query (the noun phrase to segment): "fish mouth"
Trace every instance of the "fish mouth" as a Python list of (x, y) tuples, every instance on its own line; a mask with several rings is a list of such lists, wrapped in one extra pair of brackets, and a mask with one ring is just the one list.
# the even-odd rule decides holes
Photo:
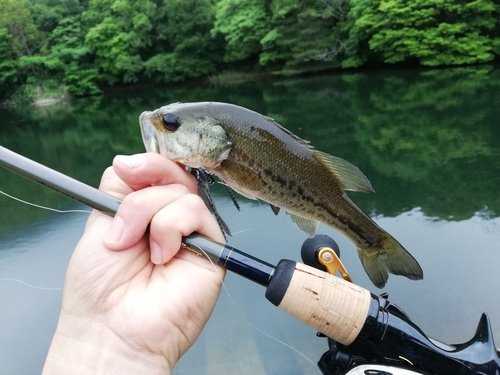
[(147, 152), (160, 153), (158, 141), (156, 131), (156, 129), (149, 119), (152, 113), (146, 111), (141, 114), (139, 120), (143, 141)]

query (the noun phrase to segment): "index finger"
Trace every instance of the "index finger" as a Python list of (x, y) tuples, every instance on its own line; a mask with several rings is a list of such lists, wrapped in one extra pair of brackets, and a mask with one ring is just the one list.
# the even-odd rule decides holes
[(115, 157), (112, 168), (109, 168), (105, 171), (101, 180), (100, 189), (106, 192), (122, 199), (127, 195), (134, 191), (140, 190), (147, 187), (174, 184), (181, 184), (187, 187), (190, 192), (197, 193), (197, 184), (195, 178), (180, 166), (158, 154), (152, 153), (145, 153), (128, 156), (120, 155)]

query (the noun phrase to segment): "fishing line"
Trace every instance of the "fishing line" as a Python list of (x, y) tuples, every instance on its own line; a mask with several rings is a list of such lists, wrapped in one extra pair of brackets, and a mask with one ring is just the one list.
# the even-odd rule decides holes
[(51, 211), (59, 213), (86, 213), (90, 215), (91, 211), (85, 210), (78, 210), (80, 209), (74, 210), (60, 210), (40, 205), (25, 201), (21, 199), (8, 194), (0, 190), (0, 193), (7, 197), (17, 201), (34, 207)]
[(28, 287), (36, 289), (50, 291), (61, 290), (64, 288), (60, 287), (58, 288), (46, 287), (41, 287), (29, 284), (21, 280), (13, 278), (0, 278), (0, 281), (12, 281), (20, 283)]
[(252, 231), (260, 227), (260, 226), (256, 228), (253, 228), (245, 229), (232, 233), (233, 236), (236, 235), (250, 231)]
[[(0, 194), (2, 194), (7, 197), (24, 204), (38, 208), (59, 213), (85, 213), (89, 214), (92, 212), (85, 210), (60, 210), (40, 205), (25, 201), (19, 198), (13, 196), (4, 192), (4, 191), (0, 190)], [(20, 283), (30, 288), (41, 290), (50, 291), (62, 290), (62, 287), (56, 288), (35, 286), (18, 279), (12, 278), (0, 278), (0, 281), (12, 281)]]
[(299, 351), (299, 350), (269, 334), (256, 326), (247, 319), (240, 310), (235, 303), (229, 292), (223, 279), (218, 272), (217, 268), (214, 263), (203, 249), (198, 246), (196, 246), (199, 251), (203, 253), (210, 262), (215, 270), (217, 275), (222, 283), (222, 286), (230, 301), (233, 307), (241, 318), (249, 325), (260, 333), (272, 340), (290, 349), (301, 356), (310, 363), (316, 368), (319, 369), (318, 365), (309, 358), (303, 353)]

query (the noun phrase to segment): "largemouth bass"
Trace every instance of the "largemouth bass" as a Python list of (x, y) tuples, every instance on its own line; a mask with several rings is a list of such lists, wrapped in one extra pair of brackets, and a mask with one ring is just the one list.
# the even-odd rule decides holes
[(230, 104), (213, 102), (174, 103), (150, 112), (143, 112), (139, 118), (143, 140), (148, 152), (157, 152), (167, 158), (192, 168), (204, 168), (217, 176), (226, 184), (239, 193), (249, 198), (262, 200), (269, 203), (276, 214), (281, 208), (287, 211), (295, 223), (306, 233), (311, 236), (316, 232), (319, 222), (329, 225), (347, 236), (356, 246), (361, 263), (374, 285), (381, 288), (386, 284), (389, 274), (402, 275), (414, 280), (423, 279), (423, 272), (418, 263), (409, 252), (351, 201), (344, 191), (374, 192), (370, 183), (358, 168), (342, 159), (314, 149), (308, 142), (301, 139), (280, 125), (271, 118), (245, 108)]

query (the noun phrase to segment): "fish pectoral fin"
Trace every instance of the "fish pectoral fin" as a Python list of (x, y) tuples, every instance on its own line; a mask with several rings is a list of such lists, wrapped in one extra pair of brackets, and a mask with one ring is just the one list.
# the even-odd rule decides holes
[[(254, 191), (258, 191), (263, 188), (263, 184), (261, 179), (259, 175), (252, 170), (248, 168), (230, 160), (227, 159), (222, 161), (221, 166), (224, 170), (226, 174), (231, 175), (233, 180), (237, 182), (238, 187), (234, 186), (236, 184), (231, 184), (231, 188), (241, 195), (246, 197), (250, 199), (257, 199), (253, 193), (250, 192)], [(244, 190), (240, 187), (244, 186), (246, 188)]]
[(225, 238), (227, 239), (226, 234), (232, 236), (231, 232), (226, 222), (222, 218), (218, 212), (214, 202), (210, 191), (209, 186), (210, 185), (208, 172), (202, 170), (194, 169), (190, 172), (196, 177), (198, 185), (198, 195), (203, 201), (216, 220)]
[(271, 204), (269, 204), (272, 210), (275, 215), (279, 215), (278, 214), (280, 210), (280, 207), (275, 206)]
[(289, 212), (287, 212), (290, 216), (293, 222), (304, 232), (310, 237), (314, 236), (316, 232), (319, 225), (319, 222), (314, 220), (309, 219)]
[(320, 151), (315, 150), (313, 153), (315, 159), (326, 167), (336, 176), (340, 183), (343, 190), (374, 193), (375, 192), (370, 182), (364, 174), (357, 167), (345, 160)]
[(239, 205), (237, 201), (235, 195), (234, 197), (233, 191), (228, 185), (224, 184), (226, 191), (230, 197), (232, 202), (236, 208), (237, 210), (241, 212), (240, 206)]

